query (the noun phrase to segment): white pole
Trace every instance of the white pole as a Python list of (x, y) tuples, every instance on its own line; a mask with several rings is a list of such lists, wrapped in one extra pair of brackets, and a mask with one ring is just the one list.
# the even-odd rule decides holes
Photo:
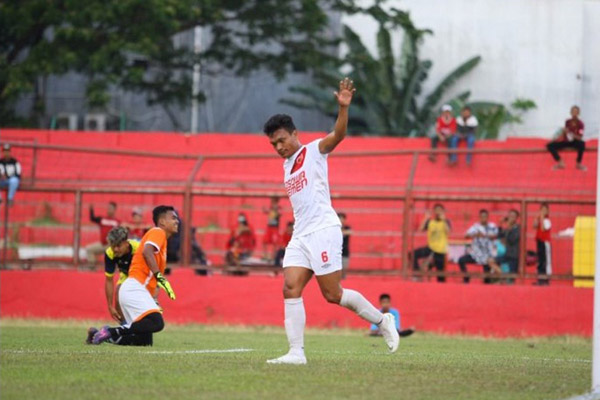
[[(193, 67), (192, 84), (192, 96), (191, 113), (190, 132), (193, 134), (198, 132), (198, 105), (197, 96), (200, 90), (200, 63), (195, 63)], [(202, 37), (201, 38), (202, 31), (200, 26), (196, 26), (194, 29), (194, 55), (200, 54), (202, 45), (201, 41)]]
[[(597, 181), (596, 202), (595, 249), (595, 265), (594, 288), (594, 305), (593, 328), (593, 348), (592, 371), (592, 393), (600, 393), (600, 289), (600, 204), (600, 183), (598, 180), (600, 177), (600, 156), (597, 159)], [(600, 146), (598, 146), (598, 155), (600, 155)]]

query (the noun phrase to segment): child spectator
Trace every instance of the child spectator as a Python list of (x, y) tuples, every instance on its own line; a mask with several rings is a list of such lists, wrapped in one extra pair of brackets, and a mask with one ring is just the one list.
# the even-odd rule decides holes
[[(391, 297), (388, 293), (384, 293), (379, 296), (380, 310), (383, 313), (389, 313), (395, 316), (396, 328), (400, 336), (403, 337), (409, 336), (414, 333), (414, 329), (401, 330), (401, 322), (400, 315), (399, 311), (391, 306)], [(370, 328), (370, 336), (381, 336), (381, 334), (378, 325), (372, 324)]]
[[(476, 117), (472, 115), (470, 107), (466, 106), (461, 111), (461, 115), (457, 117), (456, 121), (457, 129), (457, 134), (451, 137), (450, 148), (458, 148), (459, 143), (462, 139), (466, 141), (468, 150), (474, 147), (476, 135), (476, 131), (478, 126), (478, 121)], [(472, 153), (467, 153), (466, 160), (467, 164), (470, 165), (472, 160)], [(457, 154), (451, 154), (450, 159), (451, 163), (457, 163)]]
[[(455, 134), (457, 127), (456, 120), (452, 114), (452, 107), (447, 104), (442, 106), (441, 113), (436, 122), (436, 133), (431, 142), (432, 149), (436, 149), (439, 142), (444, 143), (451, 148), (452, 142), (451, 144), (452, 138)], [(429, 157), (429, 161), (436, 162), (436, 155), (432, 152)], [(451, 163), (451, 155), (449, 155), (448, 162)]]
[[(508, 264), (510, 273), (514, 274), (518, 273), (520, 245), (520, 227), (518, 223), (519, 213), (518, 211), (513, 209), (509, 211), (506, 221), (506, 227), (501, 230), (498, 236), (502, 239), (506, 247), (505, 255), (494, 258), (492, 257), (488, 262), (493, 271), (497, 271), (501, 270), (500, 265), (504, 263)], [(512, 283), (514, 279), (510, 278), (507, 282)]]
[[(21, 165), (11, 154), (11, 145), (7, 143), (3, 145), (3, 155), (0, 159), (0, 188), (8, 188), (7, 195), (7, 205), (12, 207), (15, 194), (19, 186), (21, 177)], [(3, 201), (0, 195), (0, 203)]]
[[(485, 208), (479, 211), (479, 221), (471, 226), (466, 233), (466, 237), (472, 239), (472, 243), (467, 254), (463, 255), (458, 261), (461, 272), (464, 274), (463, 280), (465, 284), (471, 282), (466, 267), (467, 264), (478, 264), (483, 266), (484, 273), (490, 273), (490, 268), (487, 261), (493, 256), (494, 245), (493, 240), (498, 236), (498, 228), (493, 222), (489, 222), (489, 213)], [(483, 283), (490, 283), (490, 277), (485, 277)]]
[(537, 285), (549, 285), (549, 277), (552, 273), (551, 252), (551, 222), (549, 218), (549, 205), (546, 203), (541, 203), (539, 215), (533, 220), (533, 226), (536, 231), (537, 254), (538, 264), (538, 280)]
[(237, 226), (232, 229), (228, 244), (227, 249), (231, 250), (237, 240), (239, 247), (241, 260), (243, 260), (250, 257), (255, 249), (256, 245), (256, 239), (253, 228), (249, 224), (245, 213), (239, 213), (237, 221), (238, 222)]
[(127, 228), (129, 232), (129, 237), (134, 240), (141, 240), (142, 236), (152, 227), (143, 221), (143, 217), (141, 208), (135, 207), (132, 211), (132, 221), (129, 223), (124, 223), (123, 226)]
[(272, 197), (271, 200), (270, 207), (263, 210), (267, 215), (267, 225), (264, 237), (263, 238), (263, 258), (268, 261), (271, 261), (273, 256), (280, 241), (280, 222), (281, 212), (279, 204), (279, 197)]
[(280, 267), (282, 266), (282, 262), (285, 255), (285, 250), (292, 237), (293, 233), (294, 222), (290, 220), (287, 224), (286, 228), (282, 234), (280, 238), (280, 246), (276, 253), (275, 259), (274, 261), (274, 265)]
[[(427, 213), (419, 228), (420, 231), (427, 231), (427, 246), (415, 250), (413, 254), (413, 266), (414, 270), (420, 270), (419, 261), (422, 258), (426, 258), (425, 267), (429, 269), (430, 260), (433, 259), (434, 266), (440, 274), (445, 270), (446, 256), (448, 249), (448, 238), (450, 231), (450, 222), (446, 219), (443, 204), (434, 204), (434, 217), (430, 218), (429, 213)], [(437, 282), (445, 282), (445, 276), (438, 275)]]
[(346, 224), (346, 219), (347, 217), (345, 213), (339, 213), (338, 216), (342, 225), (343, 242), (342, 249), (342, 279), (345, 279), (349, 265), (350, 252), (349, 248), (349, 244), (350, 236), (352, 233), (351, 226)]
[(108, 205), (106, 217), (99, 216), (95, 215), (93, 205), (90, 205), (89, 210), (89, 217), (91, 222), (98, 224), (100, 233), (100, 241), (86, 246), (87, 260), (90, 264), (90, 267), (94, 268), (99, 255), (104, 254), (105, 250), (108, 245), (107, 236), (111, 229), (120, 225), (120, 221), (115, 218), (117, 204), (112, 200)]
[(565, 121), (565, 125), (561, 132), (560, 136), (555, 140), (547, 144), (547, 148), (557, 163), (554, 167), (554, 169), (564, 169), (565, 165), (557, 151), (567, 148), (572, 148), (577, 150), (577, 161), (576, 168), (580, 170), (586, 170), (587, 168), (582, 164), (582, 160), (585, 149), (585, 141), (583, 140), (584, 124), (579, 118), (580, 108), (575, 105), (571, 107), (571, 118)]

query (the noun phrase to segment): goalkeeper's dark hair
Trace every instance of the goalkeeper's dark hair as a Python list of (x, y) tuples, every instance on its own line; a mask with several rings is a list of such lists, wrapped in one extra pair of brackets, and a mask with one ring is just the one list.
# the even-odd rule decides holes
[(172, 206), (161, 205), (154, 208), (152, 213), (153, 217), (152, 218), (155, 225), (156, 226), (158, 226), (158, 222), (162, 216), (163, 217), (168, 211), (172, 211), (174, 212), (175, 210), (173, 206)]
[(296, 130), (292, 117), (286, 114), (275, 114), (266, 122), (263, 128), (264, 133), (271, 138), (274, 132), (280, 129), (284, 129), (291, 134)]
[(107, 235), (107, 241), (109, 245), (111, 247), (119, 244), (124, 241), (128, 240), (128, 232), (127, 228), (120, 226), (111, 229)]

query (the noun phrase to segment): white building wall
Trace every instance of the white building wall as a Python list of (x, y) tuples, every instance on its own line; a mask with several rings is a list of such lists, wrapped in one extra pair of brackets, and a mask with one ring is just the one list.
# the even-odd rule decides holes
[[(568, 116), (570, 106), (578, 103), (581, 107), (587, 137), (598, 136), (600, 125), (600, 0), (389, 0), (386, 5), (409, 11), (417, 28), (431, 28), (435, 33), (427, 37), (422, 47), (422, 57), (431, 59), (434, 64), (425, 87), (425, 94), (432, 88), (450, 71), (471, 56), (482, 55), (482, 61), (476, 69), (458, 83), (448, 97), (466, 89), (472, 89), (471, 100), (490, 100), (510, 103), (517, 97), (533, 99), (539, 107), (527, 113), (522, 124), (508, 127), (502, 135), (551, 137)], [(369, 49), (376, 53), (375, 37), (377, 26), (369, 17), (344, 17), (343, 22), (359, 33)], [(396, 50), (400, 48), (401, 32), (394, 36)]]

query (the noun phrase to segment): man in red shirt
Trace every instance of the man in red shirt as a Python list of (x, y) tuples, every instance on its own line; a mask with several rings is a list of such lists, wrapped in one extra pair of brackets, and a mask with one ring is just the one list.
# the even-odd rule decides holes
[(560, 136), (555, 140), (547, 144), (547, 148), (557, 163), (554, 167), (554, 169), (564, 169), (565, 165), (559, 156), (558, 151), (567, 148), (572, 148), (577, 150), (577, 161), (576, 168), (580, 170), (586, 170), (587, 168), (582, 165), (582, 160), (585, 149), (585, 143), (583, 139), (584, 123), (579, 118), (580, 108), (575, 105), (571, 107), (571, 118), (565, 121), (565, 126), (561, 132)]
[[(442, 105), (442, 111), (436, 122), (436, 134), (431, 140), (431, 145), (432, 149), (436, 149), (439, 143), (445, 143), (450, 148), (452, 148), (452, 137), (455, 135), (457, 127), (456, 120), (452, 113), (452, 108), (449, 104)], [(433, 152), (429, 157), (429, 161), (436, 162), (436, 156)], [(449, 153), (448, 164), (452, 163), (451, 155)]]
[(542, 203), (540, 207), (540, 212), (533, 222), (533, 226), (536, 231), (537, 257), (538, 257), (538, 280), (537, 285), (549, 285), (549, 278), (552, 273), (551, 240), (551, 229), (552, 225), (549, 216), (549, 205), (546, 203)]
[(107, 236), (111, 229), (120, 225), (120, 222), (115, 216), (117, 205), (113, 200), (108, 205), (106, 217), (98, 216), (95, 215), (93, 205), (90, 205), (89, 211), (90, 221), (99, 225), (100, 231), (100, 241), (86, 246), (87, 259), (91, 267), (95, 267), (98, 256), (103, 254), (108, 246)]
[(238, 215), (238, 225), (232, 229), (230, 237), (228, 241), (227, 250), (231, 250), (236, 241), (239, 247), (240, 253), (240, 261), (250, 257), (255, 249), (256, 245), (256, 238), (253, 229), (249, 224), (246, 216), (243, 212)]

